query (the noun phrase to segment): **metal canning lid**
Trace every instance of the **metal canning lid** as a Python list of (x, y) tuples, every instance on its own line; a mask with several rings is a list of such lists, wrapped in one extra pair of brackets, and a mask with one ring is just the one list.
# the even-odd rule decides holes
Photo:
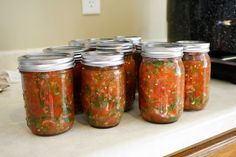
[(72, 55), (68, 53), (40, 53), (42, 54), (29, 55), (25, 55), (18, 58), (18, 69), (23, 72), (45, 72), (62, 70), (71, 68), (74, 66), (74, 62), (73, 55)]
[(81, 52), (84, 52), (89, 49), (82, 46), (57, 46), (55, 47), (51, 47), (44, 49), (43, 48), (43, 52), (48, 53), (70, 53), (74, 55), (74, 59), (76, 60), (80, 60), (81, 58)]
[(82, 64), (95, 67), (101, 67), (114, 66), (124, 64), (124, 55), (120, 53), (115, 52), (111, 52), (95, 51), (89, 51), (91, 52), (86, 52), (82, 54)]
[(165, 59), (163, 58), (171, 58), (182, 57), (183, 55), (183, 47), (176, 44), (164, 42), (145, 42), (147, 43), (143, 44), (143, 52), (140, 54), (144, 57), (155, 58)]
[(102, 41), (98, 42), (97, 47), (96, 46), (97, 50), (104, 51), (113, 51), (121, 53), (124, 53), (125, 55), (133, 52), (133, 44), (130, 42), (124, 42), (126, 41), (122, 42), (113, 40), (114, 41)]
[(176, 43), (184, 47), (184, 52), (192, 52), (192, 53), (196, 52), (203, 53), (208, 53), (210, 50), (210, 43), (209, 43), (202, 41), (196, 41), (192, 40), (188, 41), (189, 40), (185, 40), (181, 41), (177, 41)]
[(43, 49), (43, 52), (48, 53), (73, 53), (78, 51), (82, 51), (86, 49), (85, 47), (81, 46), (69, 46), (65, 45), (67, 46), (59, 46), (51, 47)]
[(99, 42), (112, 41), (114, 41), (114, 38), (99, 38), (98, 41)]
[(87, 40), (87, 46), (90, 48), (95, 48), (97, 44), (97, 42), (100, 40), (97, 38), (91, 38)]
[(172, 44), (167, 42), (153, 41), (144, 41), (140, 42), (140, 43), (136, 45), (136, 49), (140, 52), (144, 50), (143, 49), (144, 45), (149, 43), (150, 44), (164, 44), (162, 45), (167, 44)]
[(85, 47), (86, 45), (86, 40), (79, 39), (75, 39), (70, 41), (69, 41), (68, 45), (71, 46), (78, 46)]
[(115, 40), (120, 41), (130, 41), (131, 42), (135, 45), (139, 44), (140, 43), (141, 43), (142, 38), (138, 36), (117, 36), (116, 35)]

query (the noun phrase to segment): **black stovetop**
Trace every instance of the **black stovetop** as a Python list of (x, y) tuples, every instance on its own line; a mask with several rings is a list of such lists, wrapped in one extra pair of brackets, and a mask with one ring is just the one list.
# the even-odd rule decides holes
[(212, 67), (212, 73), (211, 73), (213, 78), (215, 78), (229, 81), (235, 84), (236, 84), (236, 54), (234, 53), (226, 52), (214, 51), (209, 53), (211, 57)]

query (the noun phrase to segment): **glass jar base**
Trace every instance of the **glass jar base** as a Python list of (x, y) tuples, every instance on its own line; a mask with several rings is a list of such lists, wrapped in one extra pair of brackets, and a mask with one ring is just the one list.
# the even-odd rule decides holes
[(205, 109), (205, 107), (201, 107), (203, 108), (184, 108), (184, 111), (191, 112), (197, 111), (201, 111)]
[(178, 121), (179, 118), (174, 118), (171, 120), (155, 121), (156, 120), (147, 119), (143, 117), (142, 117), (145, 121), (155, 124), (170, 124), (175, 122)]
[(31, 130), (31, 132), (35, 135), (45, 137), (50, 136), (54, 136), (62, 134), (72, 129), (73, 126), (70, 126), (70, 127), (60, 132), (55, 133), (51, 134), (45, 134), (37, 132)]
[(92, 128), (103, 129), (107, 129), (115, 127), (119, 125), (119, 123), (116, 124), (111, 126), (97, 126), (89, 124), (91, 125), (90, 126), (94, 127)]
[(199, 111), (204, 110), (207, 105), (206, 102), (205, 104), (201, 104), (196, 106), (192, 105), (189, 105), (184, 107), (184, 111), (190, 111), (188, 112), (194, 111), (192, 112), (197, 111)]

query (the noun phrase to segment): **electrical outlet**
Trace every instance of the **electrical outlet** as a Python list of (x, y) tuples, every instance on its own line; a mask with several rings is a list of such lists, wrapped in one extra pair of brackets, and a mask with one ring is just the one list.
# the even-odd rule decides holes
[(100, 14), (100, 0), (82, 0), (82, 13), (85, 15), (96, 14)]

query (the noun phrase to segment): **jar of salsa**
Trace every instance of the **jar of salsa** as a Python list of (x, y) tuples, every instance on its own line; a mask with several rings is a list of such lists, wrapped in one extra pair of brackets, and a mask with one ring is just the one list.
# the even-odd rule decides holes
[(106, 53), (102, 52), (93, 51), (93, 52), (82, 53), (82, 65), (83, 63), (82, 72), (82, 83), (81, 87), (82, 91), (82, 102), (84, 110), (87, 116), (88, 122), (91, 126), (99, 128), (106, 128), (113, 127), (119, 124), (124, 111), (125, 103), (125, 71), (123, 66), (124, 62), (123, 54), (119, 54), (115, 52)]
[(74, 66), (73, 70), (74, 90), (74, 105), (75, 109), (74, 109), (76, 114), (79, 113), (83, 113), (83, 110), (82, 105), (80, 101), (81, 93), (81, 72), (82, 66), (80, 60), (81, 62), (81, 53), (89, 51), (89, 49), (81, 46), (58, 46), (56, 47), (50, 47), (43, 50), (43, 52), (48, 53), (69, 53), (73, 55), (74, 57), (75, 62), (75, 66)]
[(209, 55), (208, 55), (210, 44), (208, 43), (203, 42), (199, 41), (178, 41), (177, 43), (183, 46), (184, 46), (184, 55), (183, 60), (185, 68), (185, 98), (184, 109), (187, 110), (200, 110), (204, 109), (208, 101), (209, 97), (209, 87), (210, 79), (211, 67), (211, 63)]
[(118, 41), (129, 41), (133, 44), (134, 48), (133, 59), (134, 57), (136, 68), (137, 79), (138, 81), (139, 68), (141, 63), (142, 57), (141, 58), (142, 45), (141, 47), (142, 43), (142, 38), (138, 36), (117, 36), (116, 39)]
[(165, 43), (160, 44), (160, 43), (151, 42), (144, 45), (142, 55), (143, 59), (140, 66), (139, 81), (139, 106), (143, 119), (150, 122), (155, 123), (169, 123), (177, 121), (181, 115), (183, 111), (184, 95), (184, 67), (183, 63), (181, 59), (183, 54), (183, 48), (173, 44)]
[(125, 62), (124, 64), (125, 70), (126, 84), (125, 82), (126, 88), (126, 100), (125, 111), (130, 111), (128, 110), (132, 109), (135, 98), (136, 86), (136, 72), (135, 61), (133, 57), (133, 47), (132, 43), (128, 42), (111, 41), (107, 41), (101, 42), (101, 40), (98, 44), (97, 49), (98, 50), (106, 52), (115, 52), (119, 53), (124, 54), (124, 58)]
[(73, 58), (70, 54), (64, 53), (51, 53), (49, 54), (26, 55), (18, 58), (19, 66), (19, 70), (22, 77), (22, 81), (23, 95), (25, 103), (27, 125), (31, 130), (33, 134), (45, 136), (60, 134), (72, 128), (74, 120), (74, 111), (73, 88), (73, 70), (74, 62)]

